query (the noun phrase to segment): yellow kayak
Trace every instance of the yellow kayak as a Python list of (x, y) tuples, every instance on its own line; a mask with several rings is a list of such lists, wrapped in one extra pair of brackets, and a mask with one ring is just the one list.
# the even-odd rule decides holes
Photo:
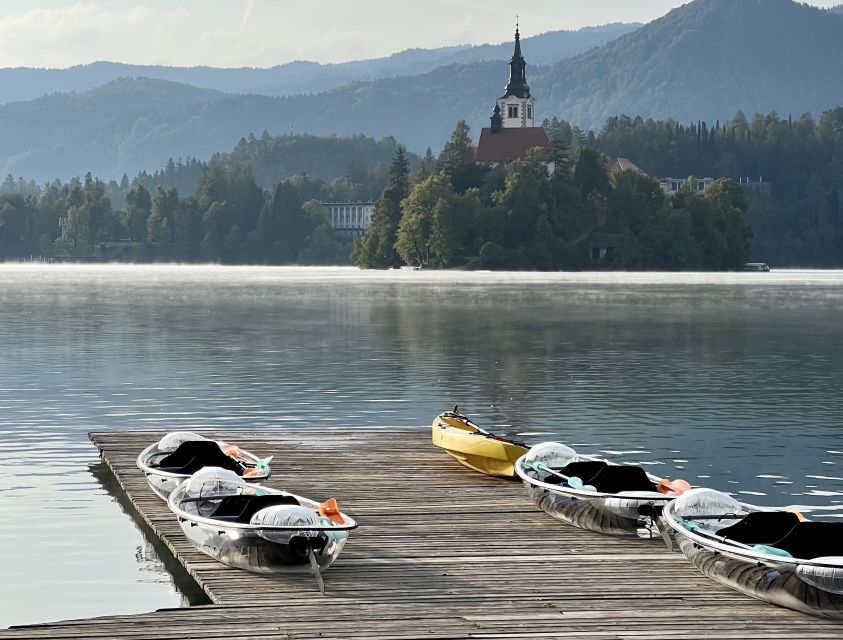
[(469, 468), (488, 475), (511, 478), (515, 477), (514, 462), (529, 450), (526, 446), (494, 435), (482, 429), (466, 417), (456, 412), (456, 407), (454, 412), (445, 412), (436, 417), (432, 424), (432, 441), (434, 445), (442, 448), (461, 463)]

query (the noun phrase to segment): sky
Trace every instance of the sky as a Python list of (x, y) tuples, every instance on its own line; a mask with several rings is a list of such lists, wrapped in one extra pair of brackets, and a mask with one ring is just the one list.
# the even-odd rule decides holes
[[(502, 0), (248, 0), (7, 0), (0, 0), (0, 66), (64, 67), (101, 60), (133, 63), (183, 66), (204, 65), (222, 67), (256, 66), (265, 67), (296, 60), (312, 60), (325, 63), (378, 57), (409, 48), (508, 41), (512, 38), (516, 11), (520, 14), (522, 35), (615, 22), (648, 22), (685, 3), (681, 0), (531, 0), (520, 3)], [(843, 0), (811, 1), (816, 6), (834, 6)]]

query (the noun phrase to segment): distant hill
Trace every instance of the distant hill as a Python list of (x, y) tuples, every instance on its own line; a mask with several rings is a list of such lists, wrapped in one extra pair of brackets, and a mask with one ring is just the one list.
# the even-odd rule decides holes
[(828, 9), (829, 13), (839, 14), (843, 15), (843, 5), (839, 5)]
[[(391, 136), (420, 154), (429, 146), (440, 150), (459, 118), (467, 119), (477, 137), (506, 81), (507, 64), (500, 60), (438, 67), (426, 73), (354, 83), (316, 95), (282, 97), (230, 95), (157, 80), (125, 80), (71, 96), (54, 94), (32, 102), (0, 105), (0, 172), (40, 180), (92, 171), (109, 178), (161, 165), (170, 157), (208, 157), (218, 149), (231, 148), (248, 132), (331, 134), (363, 134), (377, 138)], [(545, 67), (538, 66), (526, 41), (523, 47), (539, 118), (558, 116), (585, 128), (600, 128), (609, 116), (625, 114), (686, 121), (727, 119), (739, 111), (801, 115), (843, 105), (843, 66), (833, 62), (843, 59), (843, 22), (822, 10), (787, 0), (696, 0), (637, 30), (579, 56)]]
[[(176, 157), (189, 155), (189, 149), (183, 154), (177, 150), (185, 142), (180, 129), (216, 102), (225, 98), (225, 94), (188, 85), (147, 79), (118, 79), (108, 84), (85, 92), (55, 94), (26, 102), (11, 103), (0, 107), (0, 129), (5, 133), (0, 138), (0, 173), (22, 175), (40, 181), (56, 178), (65, 178), (91, 171), (102, 176), (119, 178), (124, 172), (135, 173), (145, 167), (160, 166), (172, 155)], [(178, 127), (167, 127), (167, 122), (179, 123)]]
[[(99, 62), (62, 69), (0, 68), (0, 104), (15, 101), (28, 100), (56, 92), (80, 92), (110, 82), (120, 77), (133, 78), (144, 77), (188, 84), (230, 93), (280, 96), (324, 92), (357, 81), (369, 81), (402, 75), (422, 74), (444, 65), (492, 60), (506, 60), (512, 54), (511, 43), (472, 46), (465, 45), (432, 49), (410, 49), (382, 58), (334, 64), (321, 64), (299, 61), (264, 69), (253, 68), (174, 67), (134, 65), (109, 62)], [(524, 39), (525, 46), (530, 47), (532, 63), (550, 65), (602, 45), (642, 25), (617, 23), (571, 31), (552, 31)]]
[(608, 116), (626, 114), (657, 118), (673, 117), (679, 120), (724, 119), (739, 110), (766, 112), (771, 110), (799, 115), (843, 104), (843, 65), (829, 62), (843, 59), (843, 21), (829, 20), (826, 11), (787, 0), (697, 0), (674, 10), (642, 28), (572, 60), (562, 62), (533, 83), (542, 99), (542, 108), (585, 126), (599, 127)]

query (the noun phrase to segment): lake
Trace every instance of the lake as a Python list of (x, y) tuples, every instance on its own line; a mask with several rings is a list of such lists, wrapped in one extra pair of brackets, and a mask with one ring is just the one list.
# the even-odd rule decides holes
[(170, 576), (149, 536), (125, 513), (126, 505), (85, 434), (93, 430), (259, 429), (263, 426), (427, 427), (436, 414), (455, 405), (482, 425), (533, 443), (556, 438), (584, 451), (645, 465), (654, 472), (727, 491), (750, 503), (813, 506), (815, 518), (843, 517), (843, 271), (774, 271), (770, 273), (598, 273), (366, 272), (351, 268), (274, 268), (206, 266), (0, 265), (0, 567), (0, 626), (141, 611), (199, 601), (200, 596)]

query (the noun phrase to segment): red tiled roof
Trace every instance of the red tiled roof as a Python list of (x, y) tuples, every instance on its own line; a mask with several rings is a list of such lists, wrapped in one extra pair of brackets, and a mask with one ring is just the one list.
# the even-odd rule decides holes
[(551, 142), (543, 127), (531, 127), (527, 128), (503, 128), (499, 133), (493, 133), (491, 128), (482, 128), (475, 156), (477, 162), (491, 163), (512, 161), (524, 157), (529, 149), (536, 147), (551, 148)]

